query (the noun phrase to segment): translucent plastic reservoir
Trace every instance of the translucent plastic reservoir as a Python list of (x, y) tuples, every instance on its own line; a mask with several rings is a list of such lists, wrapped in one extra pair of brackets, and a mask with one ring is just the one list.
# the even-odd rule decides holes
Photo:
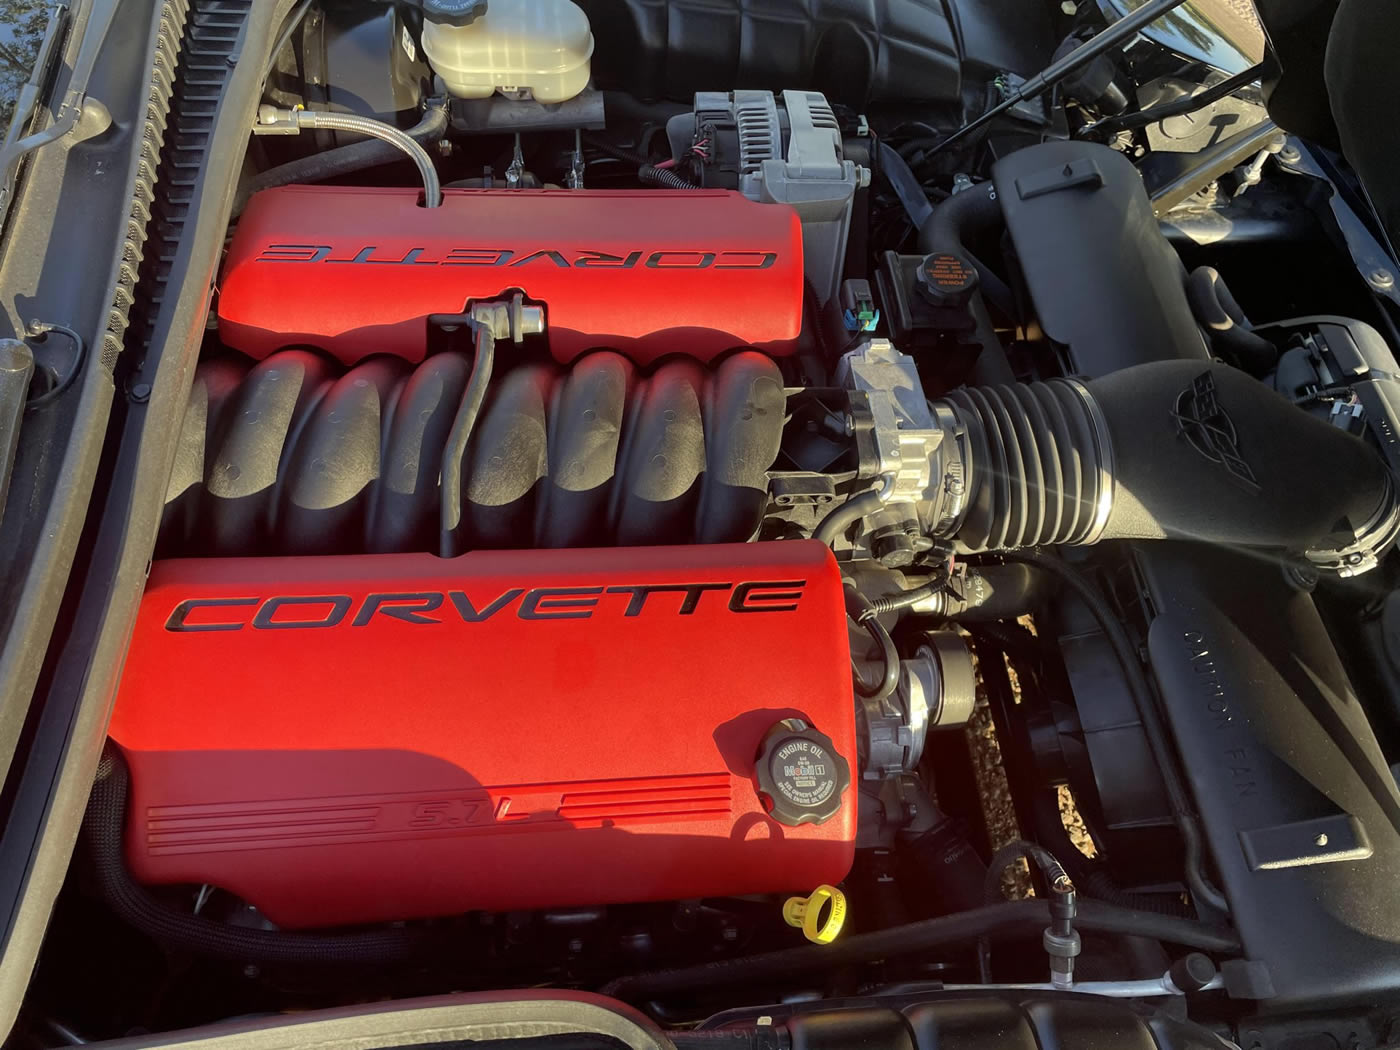
[(430, 65), (456, 97), (485, 98), (499, 90), (529, 93), (543, 104), (561, 102), (576, 96), (588, 83), (594, 42), (586, 14), (571, 0), (491, 0), (486, 13), (470, 25), (459, 27), (424, 22), (421, 41)]

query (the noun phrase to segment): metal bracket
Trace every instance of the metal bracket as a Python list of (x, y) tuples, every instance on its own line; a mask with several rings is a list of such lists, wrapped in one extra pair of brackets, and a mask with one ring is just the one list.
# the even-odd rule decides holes
[(1374, 293), (1400, 307), (1400, 270), (1392, 253), (1371, 231), (1364, 221), (1347, 203), (1309, 148), (1291, 137), (1277, 159), (1283, 170), (1322, 181), (1331, 189), (1327, 203), (1338, 226), (1354, 263)]

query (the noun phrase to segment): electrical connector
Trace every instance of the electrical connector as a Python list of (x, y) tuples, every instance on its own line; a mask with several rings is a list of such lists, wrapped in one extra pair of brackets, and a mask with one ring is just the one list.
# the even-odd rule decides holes
[(843, 312), (843, 322), (847, 331), (854, 332), (871, 332), (875, 330), (880, 320), (880, 311), (875, 305), (870, 285), (867, 281), (858, 279), (847, 279), (841, 285), (841, 304)]

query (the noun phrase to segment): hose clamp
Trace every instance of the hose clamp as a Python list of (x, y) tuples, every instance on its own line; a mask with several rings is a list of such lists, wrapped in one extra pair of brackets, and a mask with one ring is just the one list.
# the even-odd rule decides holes
[(1088, 529), (1082, 537), (1069, 539), (1067, 542), (1083, 545), (1091, 545), (1099, 542), (1105, 532), (1114, 504), (1116, 482), (1113, 446), (1106, 420), (1093, 394), (1081, 380), (1067, 379), (1060, 382), (1077, 394), (1083, 405), (1091, 428), (1095, 466), (1094, 513)]
[(943, 435), (937, 450), (936, 485), (931, 487), (929, 495), (937, 516), (930, 524), (929, 535), (941, 537), (955, 534), (967, 511), (970, 488), (971, 457), (967, 429), (950, 403), (941, 400), (929, 404), (935, 423)]
[(1361, 575), (1376, 567), (1380, 559), (1400, 538), (1400, 499), (1393, 476), (1387, 475), (1385, 493), (1372, 517), (1355, 532), (1354, 542), (1338, 549), (1315, 549), (1304, 552), (1307, 561), (1319, 570), (1345, 578)]

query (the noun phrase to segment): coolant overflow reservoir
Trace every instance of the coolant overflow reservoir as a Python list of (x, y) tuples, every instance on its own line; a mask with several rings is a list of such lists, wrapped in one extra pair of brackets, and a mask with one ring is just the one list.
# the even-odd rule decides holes
[(421, 42), (428, 61), (454, 96), (485, 99), (498, 90), (519, 98), (528, 93), (541, 103), (558, 103), (574, 97), (588, 84), (594, 42), (586, 14), (571, 0), (487, 0), (483, 12), (468, 20), (461, 17), (462, 0), (423, 0), (424, 20)]

